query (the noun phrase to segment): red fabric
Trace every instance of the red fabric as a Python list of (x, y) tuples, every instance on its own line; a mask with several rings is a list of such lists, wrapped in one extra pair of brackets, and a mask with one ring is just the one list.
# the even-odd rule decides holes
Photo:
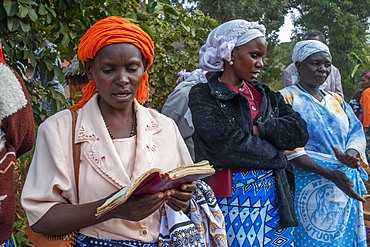
[(2, 42), (0, 38), (0, 61), (1, 63), (6, 64), (4, 59), (2, 47)]
[[(227, 83), (223, 82), (228, 88), (235, 92), (243, 94), (248, 100), (251, 111), (252, 119), (254, 122), (258, 114), (262, 100), (262, 96), (258, 91), (258, 90), (254, 88), (251, 84), (247, 83), (243, 84), (244, 85), (240, 88), (236, 88)], [(252, 97), (248, 89), (249, 88), (253, 95), (254, 99), (253, 101)], [(252, 110), (253, 105), (256, 109), (257, 110)]]
[[(105, 46), (116, 43), (130, 43), (136, 46), (143, 53), (144, 57), (148, 60), (146, 70), (152, 65), (154, 58), (154, 43), (147, 33), (144, 32), (140, 27), (124, 18), (116, 16), (111, 16), (97, 22), (86, 32), (81, 41), (78, 48), (78, 58), (84, 63), (90, 59), (93, 59), (98, 51)], [(97, 93), (96, 85), (94, 81), (90, 81), (83, 89), (83, 97), (81, 101), (73, 106), (72, 109), (76, 110), (84, 106), (93, 95)], [(136, 98), (140, 104), (144, 104), (149, 97), (149, 92), (148, 75), (146, 71), (142, 79)]]

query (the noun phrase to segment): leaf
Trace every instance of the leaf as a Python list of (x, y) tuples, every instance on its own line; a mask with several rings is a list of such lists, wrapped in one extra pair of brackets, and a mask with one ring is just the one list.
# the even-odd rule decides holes
[(20, 24), (22, 31), (26, 33), (30, 31), (30, 24), (22, 21), (20, 21)]
[(25, 4), (33, 5), (37, 5), (38, 4), (34, 1), (30, 0), (18, 0), (18, 2)]
[(44, 60), (46, 66), (48, 71), (51, 71), (53, 69), (53, 65), (51, 61), (49, 60)]
[[(10, 17), (10, 18), (7, 19), (8, 22), (7, 23), (8, 28), (10, 31), (14, 31), (18, 29), (19, 27), (19, 19)], [(18, 51), (17, 49), (16, 51)]]
[(133, 22), (137, 21), (137, 15), (134, 13), (128, 13), (123, 16)]
[(56, 17), (57, 15), (55, 11), (51, 8), (49, 6), (45, 5), (46, 9), (54, 16), (52, 17)]
[(13, 26), (14, 28), (14, 22), (13, 18), (8, 18), (7, 21), (7, 26), (10, 32), (14, 31)]
[(22, 5), (21, 4), (19, 10), (17, 14), (20, 18), (24, 18), (28, 13), (28, 8)]
[(144, 23), (143, 22), (140, 26), (154, 41), (155, 37), (155, 36), (152, 29), (146, 24)]
[(353, 70), (352, 69), (351, 77), (353, 78), (355, 75), (357, 71), (360, 66), (360, 64), (357, 64)]
[(4, 0), (3, 5), (5, 10), (7, 14), (7, 16), (11, 17), (15, 15), (18, 11), (18, 6), (17, 1), (5, 0)]
[(34, 9), (30, 8), (28, 12), (28, 15), (33, 22), (35, 22), (38, 18), (38, 16)]
[(159, 0), (159, 2), (164, 3), (170, 5), (171, 4), (170, 0)]
[(69, 41), (70, 43), (70, 38), (68, 34), (69, 33), (65, 33), (63, 36), (63, 38), (61, 42), (61, 45), (65, 46), (68, 45)]
[(171, 14), (175, 16), (178, 16), (179, 14), (176, 9), (171, 6), (167, 5), (164, 5), (163, 8), (164, 12), (168, 14)]
[(40, 4), (38, 12), (40, 15), (46, 15), (48, 13), (44, 5), (42, 4)]
[(157, 7), (157, 2), (155, 1), (153, 1), (147, 5), (147, 12), (150, 14), (154, 12), (156, 5)]

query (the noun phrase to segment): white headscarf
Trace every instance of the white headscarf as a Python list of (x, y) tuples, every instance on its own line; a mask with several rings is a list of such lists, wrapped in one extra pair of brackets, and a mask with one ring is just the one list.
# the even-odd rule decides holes
[(306, 58), (315, 53), (321, 52), (325, 52), (329, 54), (330, 58), (331, 56), (330, 51), (327, 45), (317, 40), (304, 40), (296, 43), (293, 50), (292, 59), (294, 63), (297, 62), (301, 62), (305, 60)]
[(257, 22), (250, 22), (243, 20), (238, 19), (226, 22), (222, 24), (213, 30), (208, 36), (206, 44), (202, 46), (199, 52), (199, 64), (200, 68), (210, 72), (215, 72), (223, 70), (224, 61), (225, 59), (228, 63), (231, 59), (231, 55), (232, 51), (235, 47), (240, 46), (247, 43), (252, 40), (258, 37), (265, 37), (265, 27)]

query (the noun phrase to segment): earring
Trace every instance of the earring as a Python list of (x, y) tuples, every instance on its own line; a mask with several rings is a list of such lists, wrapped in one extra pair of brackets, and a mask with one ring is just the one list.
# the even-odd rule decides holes
[(232, 67), (233, 63), (233, 60), (230, 60), (229, 62), (229, 66), (230, 64)]

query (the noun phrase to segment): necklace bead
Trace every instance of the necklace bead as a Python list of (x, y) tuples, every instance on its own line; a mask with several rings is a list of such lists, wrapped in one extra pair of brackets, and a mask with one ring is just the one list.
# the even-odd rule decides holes
[[(132, 105), (132, 124), (130, 133), (129, 137), (131, 137), (135, 135), (136, 133), (136, 113), (134, 109), (134, 105)], [(107, 129), (111, 139), (116, 139), (116, 138), (112, 133), (103, 116), (103, 120), (106, 128)]]
[(324, 102), (324, 105), (322, 110), (320, 106), (317, 102), (316, 102), (312, 95), (306, 90), (304, 89), (300, 83), (298, 83), (297, 86), (303, 91), (307, 94), (308, 94), (310, 98), (313, 103), (315, 108), (319, 113), (325, 125), (326, 129), (329, 133), (329, 134), (333, 134), (332, 130), (329, 126), (324, 115), (325, 115), (325, 112), (324, 112), (326, 108), (326, 101), (325, 97), (319, 89), (319, 94)]

